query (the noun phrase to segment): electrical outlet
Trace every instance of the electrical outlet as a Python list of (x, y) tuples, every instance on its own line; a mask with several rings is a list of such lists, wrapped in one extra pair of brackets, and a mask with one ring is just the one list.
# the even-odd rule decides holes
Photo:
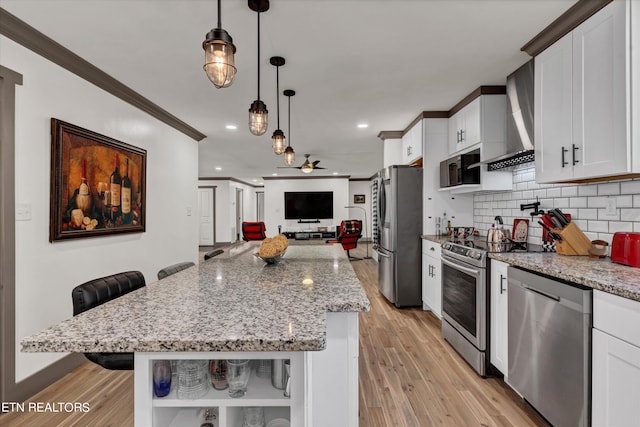
[(192, 216), (192, 208), (191, 206), (187, 206), (186, 209), (186, 215), (188, 216)]
[(617, 212), (617, 202), (615, 198), (608, 198), (605, 203), (605, 215), (608, 216), (616, 216)]
[(31, 221), (32, 219), (32, 208), (31, 204), (19, 203), (17, 204), (16, 205), (16, 210), (15, 217), (16, 221)]

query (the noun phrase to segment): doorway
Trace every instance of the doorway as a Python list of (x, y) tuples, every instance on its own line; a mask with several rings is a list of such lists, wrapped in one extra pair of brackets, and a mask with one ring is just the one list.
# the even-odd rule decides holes
[(216, 187), (198, 187), (199, 231), (199, 246), (214, 246), (216, 241), (215, 236), (215, 193)]
[(243, 189), (236, 188), (236, 225), (235, 229), (236, 233), (235, 232), (236, 241), (239, 241), (241, 239), (242, 227), (242, 222), (244, 221), (243, 210)]

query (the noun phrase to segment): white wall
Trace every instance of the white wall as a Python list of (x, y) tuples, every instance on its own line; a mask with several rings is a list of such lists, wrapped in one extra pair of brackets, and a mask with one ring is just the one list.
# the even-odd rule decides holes
[[(16, 222), (16, 340), (72, 316), (71, 289), (77, 285), (97, 277), (128, 270), (141, 270), (148, 283), (155, 282), (158, 269), (179, 261), (197, 261), (197, 215), (186, 216), (188, 206), (195, 212), (197, 207), (197, 142), (6, 38), (1, 36), (0, 64), (23, 75), (23, 85), (16, 88), (16, 202), (31, 205), (32, 220)], [(49, 243), (50, 146), (50, 121), (52, 117), (68, 122), (147, 150), (146, 215), (146, 232)], [(60, 358), (62, 354), (22, 353), (16, 343), (16, 381), (21, 380)]]
[(215, 237), (216, 243), (225, 242), (235, 242), (235, 237), (236, 193), (236, 189), (243, 189), (243, 215), (244, 221), (255, 221), (257, 213), (256, 206), (256, 192), (263, 189), (229, 180), (198, 180), (198, 186), (205, 187), (216, 187), (215, 196)]
[[(307, 178), (299, 179), (266, 180), (264, 185), (265, 201), (265, 223), (268, 237), (278, 234), (278, 225), (282, 225), (282, 231), (301, 231), (307, 229), (314, 229), (319, 226), (328, 227), (332, 231), (344, 219), (348, 219), (350, 210), (343, 207), (350, 204), (349, 193), (349, 182), (347, 178)], [(295, 220), (284, 220), (284, 193), (289, 191), (333, 191), (334, 198), (333, 203), (334, 212), (333, 219), (320, 220), (319, 224), (300, 224)]]
[[(363, 232), (362, 234), (364, 239), (371, 239), (372, 233), (372, 221), (371, 198), (372, 194), (371, 191), (372, 181), (349, 181), (349, 206), (354, 206), (359, 207), (348, 209), (348, 219), (358, 219), (363, 221)], [(365, 194), (365, 204), (354, 204), (354, 194)], [(360, 207), (366, 210), (366, 222), (365, 219), (365, 212), (361, 209), (358, 208)]]

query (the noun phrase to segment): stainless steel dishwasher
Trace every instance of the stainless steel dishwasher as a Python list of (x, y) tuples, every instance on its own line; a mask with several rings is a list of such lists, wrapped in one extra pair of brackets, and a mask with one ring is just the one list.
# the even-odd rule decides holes
[(589, 426), (591, 407), (590, 381), (591, 359), (592, 294), (591, 289), (558, 281), (510, 266), (508, 272), (508, 382), (517, 391), (555, 427), (574, 426)]

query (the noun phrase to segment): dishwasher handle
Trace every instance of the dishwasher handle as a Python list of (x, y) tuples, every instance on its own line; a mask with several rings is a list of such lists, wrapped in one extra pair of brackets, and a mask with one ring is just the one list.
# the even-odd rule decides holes
[(522, 283), (522, 287), (525, 289), (540, 295), (547, 298), (560, 302), (560, 297), (542, 291), (526, 285)]

